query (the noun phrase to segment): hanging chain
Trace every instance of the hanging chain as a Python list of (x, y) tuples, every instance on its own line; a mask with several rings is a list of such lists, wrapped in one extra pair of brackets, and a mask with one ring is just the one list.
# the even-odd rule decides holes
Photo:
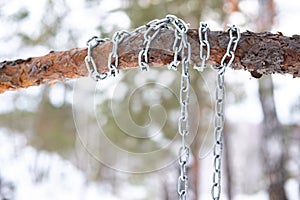
[[(111, 76), (115, 76), (119, 73), (118, 66), (118, 54), (117, 54), (119, 42), (120, 44), (124, 38), (130, 36), (130, 33), (127, 31), (121, 30), (123, 31), (118, 31), (113, 35), (112, 40), (113, 45), (112, 50), (109, 55), (108, 58), (109, 75)], [(112, 64), (112, 60), (114, 57), (114, 64)]]
[[(187, 143), (186, 138), (189, 133), (189, 112), (188, 112), (190, 93), (190, 82), (189, 67), (191, 55), (191, 47), (188, 41), (187, 33), (189, 28), (189, 24), (187, 24), (182, 20), (173, 15), (167, 15), (166, 18), (159, 20), (154, 20), (145, 25), (138, 28), (130, 33), (126, 31), (120, 31), (115, 33), (112, 40), (113, 46), (108, 58), (109, 73), (99, 73), (94, 59), (92, 53), (93, 48), (109, 40), (107, 39), (102, 39), (96, 36), (92, 37), (87, 43), (88, 49), (87, 55), (85, 59), (86, 66), (90, 77), (97, 81), (105, 79), (108, 75), (115, 76), (118, 72), (118, 47), (120, 42), (127, 36), (137, 33), (144, 32), (144, 48), (139, 52), (138, 59), (139, 66), (143, 70), (149, 70), (149, 50), (152, 42), (163, 28), (169, 28), (171, 25), (174, 30), (174, 38), (173, 48), (174, 56), (172, 61), (167, 68), (176, 70), (180, 63), (179, 56), (181, 52), (181, 63), (182, 67), (180, 95), (180, 116), (178, 122), (178, 130), (181, 137), (181, 145), (179, 149), (179, 157), (178, 161), (180, 166), (180, 173), (178, 180), (177, 190), (179, 195), (179, 200), (186, 200), (188, 191), (188, 184), (187, 165), (189, 161), (189, 157), (190, 149)], [(236, 50), (240, 36), (239, 30), (236, 26), (232, 26), (228, 30), (230, 38), (225, 54), (222, 58), (221, 65), (215, 68), (218, 72), (217, 80), (215, 106), (214, 129), (214, 135), (215, 141), (213, 149), (214, 162), (213, 183), (211, 192), (213, 200), (219, 200), (221, 192), (221, 164), (223, 144), (222, 141), (222, 133), (224, 125), (224, 99), (225, 95), (224, 76), (226, 67), (230, 66), (234, 59)], [(202, 62), (200, 67), (196, 66), (194, 68), (202, 72), (205, 67), (205, 62), (210, 58), (210, 46), (207, 35), (208, 29), (208, 25), (201, 22), (199, 27), (200, 55)]]
[(178, 54), (181, 53), (182, 72), (181, 75), (180, 101), (180, 116), (178, 120), (178, 130), (181, 137), (181, 145), (178, 153), (179, 158), (178, 160), (180, 168), (180, 174), (178, 178), (177, 189), (178, 194), (180, 200), (186, 200), (188, 191), (188, 184), (187, 165), (189, 161), (189, 157), (190, 149), (187, 143), (186, 138), (189, 133), (189, 115), (188, 110), (190, 94), (189, 92), (190, 88), (190, 83), (189, 66), (191, 54), (191, 49), (190, 44), (188, 41), (187, 33), (189, 26), (182, 20), (172, 15), (167, 15), (166, 19), (167, 19), (169, 24), (173, 25), (175, 34), (175, 38), (173, 47), (174, 53), (174, 58), (172, 62), (169, 66), (169, 69), (177, 70), (177, 66), (179, 65)]
[(224, 114), (224, 102), (225, 92), (224, 79), (225, 69), (231, 65), (234, 59), (235, 55), (235, 51), (237, 47), (238, 42), (240, 38), (240, 33), (237, 27), (233, 25), (233, 26), (228, 29), (229, 34), (230, 38), (227, 48), (226, 52), (221, 61), (221, 65), (217, 68), (218, 72), (217, 79), (216, 93), (215, 106), (214, 129), (214, 139), (215, 141), (213, 149), (213, 157), (214, 155), (213, 164), (214, 168), (213, 177), (213, 181), (212, 192), (211, 190), (213, 200), (219, 200), (221, 192), (221, 170), (222, 154), (223, 146), (222, 135), (224, 124), (225, 117)]
[(178, 179), (178, 185), (177, 187), (180, 200), (186, 200), (186, 198), (188, 191), (188, 184), (187, 165), (189, 161), (189, 155), (190, 149), (186, 141), (186, 138), (189, 133), (189, 115), (188, 111), (189, 101), (190, 76), (188, 71), (189, 63), (187, 57), (183, 57), (182, 64), (181, 86), (180, 91), (180, 103), (181, 109), (180, 116), (178, 121), (178, 125), (179, 133), (181, 136), (181, 146), (179, 149), (179, 159), (180, 171), (180, 175)]
[(173, 61), (169, 64), (168, 68), (171, 69), (176, 70), (180, 62), (179, 59), (179, 54), (181, 53), (182, 72), (181, 75), (180, 103), (180, 116), (178, 122), (178, 130), (181, 137), (181, 145), (178, 153), (179, 157), (178, 161), (180, 166), (180, 174), (178, 178), (178, 182), (177, 189), (179, 196), (179, 200), (186, 200), (187, 195), (188, 191), (188, 183), (187, 166), (189, 158), (190, 149), (186, 141), (186, 138), (189, 133), (189, 116), (188, 112), (189, 100), (190, 79), (189, 70), (189, 66), (191, 55), (191, 47), (188, 41), (187, 33), (189, 28), (189, 24), (187, 24), (182, 20), (173, 15), (167, 15), (166, 18), (160, 20), (156, 19), (151, 21), (147, 24), (138, 28), (138, 31), (146, 29), (144, 36), (144, 42), (145, 48), (140, 51), (138, 57), (138, 61), (139, 65), (142, 70), (149, 70), (148, 59), (148, 55), (151, 43), (163, 28), (173, 28), (175, 37), (173, 45), (174, 56)]
[[(139, 52), (138, 59), (139, 66), (143, 70), (149, 70), (148, 59), (148, 54), (151, 43), (162, 29), (171, 26), (174, 30), (174, 35), (175, 37), (173, 45), (174, 56), (173, 60), (168, 67), (170, 69), (176, 70), (180, 62), (178, 57), (181, 52), (182, 71), (181, 76), (180, 103), (180, 116), (178, 122), (178, 130), (181, 137), (181, 145), (178, 152), (179, 156), (178, 160), (180, 168), (180, 174), (178, 178), (178, 182), (177, 189), (179, 196), (179, 200), (186, 200), (187, 195), (188, 191), (188, 183), (187, 166), (189, 158), (190, 149), (186, 141), (186, 138), (189, 133), (189, 113), (188, 115), (190, 81), (189, 68), (188, 70), (191, 56), (191, 47), (188, 41), (187, 33), (189, 28), (189, 24), (187, 24), (182, 20), (173, 15), (167, 15), (166, 18), (160, 20), (156, 19), (146, 24), (146, 30), (144, 34), (144, 42), (145, 48)], [(145, 28), (144, 26), (137, 29), (141, 30)]]
[(88, 50), (87, 55), (85, 58), (85, 61), (87, 69), (89, 73), (89, 76), (96, 81), (102, 80), (106, 78), (107, 77), (107, 73), (99, 73), (97, 69), (97, 66), (95, 62), (93, 57), (92, 56), (92, 49), (101, 44), (110, 40), (107, 38), (103, 39), (99, 38), (101, 37), (95, 36), (93, 37), (87, 41)]
[[(198, 33), (200, 44), (200, 58), (202, 61), (201, 66), (194, 66), (194, 70), (195, 69), (201, 72), (206, 68), (205, 66), (205, 62), (209, 59), (210, 55), (210, 45), (209, 43), (207, 34), (208, 30), (208, 24), (203, 22), (200, 22), (200, 24), (199, 28)], [(205, 48), (205, 52), (204, 54), (204, 50)]]

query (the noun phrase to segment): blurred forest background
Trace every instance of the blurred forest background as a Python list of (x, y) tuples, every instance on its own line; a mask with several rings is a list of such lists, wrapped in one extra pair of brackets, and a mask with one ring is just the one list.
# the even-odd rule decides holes
[[(168, 200), (177, 198), (177, 189), (178, 165), (176, 161), (177, 153), (180, 143), (177, 131), (177, 119), (179, 115), (179, 74), (165, 69), (152, 69), (144, 74), (137, 69), (120, 73), (118, 77), (97, 84), (87, 78), (51, 85), (46, 85), (0, 94), (1, 103), (0, 108), (0, 199), (131, 199), (157, 199)], [(23, 1), (12, 0), (0, 2), (0, 59), (3, 60), (43, 55), (52, 50), (62, 50), (85, 46), (85, 42), (95, 34), (104, 37), (111, 37), (115, 31), (123, 29), (131, 30), (144, 24), (153, 19), (160, 19), (171, 13), (190, 23), (192, 28), (198, 28), (200, 21), (208, 21), (212, 30), (221, 30), (229, 23), (238, 25), (243, 31), (248, 30), (257, 32), (268, 31), (281, 31), (285, 34), (296, 34), (300, 5), (296, 0), (285, 3), (286, 7), (274, 0), (191, 0), (187, 1), (171, 0), (164, 1), (158, 0), (102, 0), (57, 0)], [(224, 133), (225, 150), (223, 155), (222, 197), (228, 200), (246, 199), (295, 200), (300, 199), (300, 124), (299, 81), (289, 76), (265, 76), (258, 80), (251, 78), (250, 73), (227, 70), (225, 78), (227, 87), (226, 104), (226, 125)], [(209, 69), (201, 73), (191, 70), (192, 95), (190, 108), (191, 130), (189, 141), (191, 148), (191, 159), (188, 167), (189, 179), (189, 200), (209, 199), (212, 181), (213, 107), (215, 72)]]

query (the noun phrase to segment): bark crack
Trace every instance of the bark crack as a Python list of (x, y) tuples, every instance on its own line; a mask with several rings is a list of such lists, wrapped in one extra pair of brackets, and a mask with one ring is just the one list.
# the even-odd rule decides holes
[[(241, 36), (235, 55), (235, 59), (231, 67), (237, 70), (248, 70), (254, 77), (258, 78), (263, 74), (271, 74), (275, 73), (286, 74), (290, 74), (294, 77), (300, 77), (300, 35), (294, 35), (291, 37), (284, 36), (280, 33), (275, 34), (266, 32), (262, 33), (254, 33), (246, 30)], [(76, 78), (83, 77), (88, 75), (84, 59), (87, 53), (87, 48), (76, 48), (59, 52), (51, 51), (45, 56), (22, 59), (18, 59), (14, 61), (6, 61), (0, 62), (0, 93), (7, 91), (31, 86)], [(171, 62), (173, 58), (173, 52), (174, 32), (171, 30), (162, 30), (158, 36), (152, 41), (149, 53), (149, 65), (152, 67), (164, 66)], [(119, 63), (119, 69), (128, 69), (138, 67), (138, 53), (143, 47), (144, 37), (143, 33), (138, 33), (127, 38), (120, 44), (118, 49)], [(220, 31), (208, 31), (208, 37), (211, 48), (211, 56), (207, 63), (210, 65), (219, 65), (223, 55), (226, 51), (229, 38), (228, 33)], [(112, 47), (112, 42), (106, 42), (93, 49), (93, 56), (98, 67), (98, 72), (108, 72), (107, 68), (108, 56)], [(191, 44), (192, 51), (191, 58), (191, 63), (200, 65), (201, 61), (199, 57), (199, 42), (197, 29), (191, 29), (188, 33), (188, 38)]]

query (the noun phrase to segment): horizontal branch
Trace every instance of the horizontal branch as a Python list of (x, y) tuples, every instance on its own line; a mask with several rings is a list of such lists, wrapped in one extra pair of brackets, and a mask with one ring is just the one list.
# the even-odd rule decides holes
[[(300, 77), (300, 35), (295, 35), (289, 38), (280, 34), (243, 32), (235, 54), (235, 59), (231, 67), (238, 70), (243, 69), (251, 72), (253, 76), (258, 77), (262, 74), (270, 74), (275, 73), (286, 74), (290, 74), (294, 77)], [(85, 65), (84, 59), (87, 54), (87, 48), (77, 48), (60, 52), (51, 52), (45, 56), (30, 58), (24, 60), (20, 59), (13, 61), (5, 61), (0, 63), (0, 93), (10, 90), (13, 90), (41, 84), (67, 80), (80, 77), (88, 76), (88, 72)], [(174, 39), (174, 32), (171, 30), (162, 30), (158, 36), (152, 41), (149, 53), (149, 66), (165, 66), (172, 61), (174, 54), (172, 50)], [(126, 69), (138, 67), (138, 54), (140, 50), (144, 48), (143, 44), (144, 40), (143, 33), (139, 33), (126, 38), (119, 46), (118, 52), (119, 60), (119, 69)], [(225, 52), (229, 39), (228, 33), (219, 31), (209, 31), (208, 36), (211, 48), (211, 55), (208, 64), (215, 65), (220, 64), (221, 59)], [(107, 68), (108, 56), (112, 48), (112, 42), (106, 42), (93, 49), (93, 56), (98, 67), (98, 72), (108, 72)], [(200, 64), (198, 30), (192, 28), (188, 33), (189, 42), (191, 43), (192, 53), (191, 60), (192, 64)]]

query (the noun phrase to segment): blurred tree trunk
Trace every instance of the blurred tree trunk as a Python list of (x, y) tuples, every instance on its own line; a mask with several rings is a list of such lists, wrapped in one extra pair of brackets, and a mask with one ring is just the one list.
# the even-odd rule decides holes
[(193, 144), (191, 146), (193, 160), (189, 168), (190, 185), (191, 191), (192, 193), (193, 191), (193, 198), (194, 200), (198, 200), (199, 198), (199, 186), (200, 188), (199, 180), (200, 164), (200, 160), (198, 156), (198, 153), (200, 148), (200, 144), (201, 142), (199, 138), (194, 139), (198, 142), (193, 142)]
[(277, 117), (273, 95), (273, 85), (271, 77), (265, 77), (259, 81), (259, 95), (263, 111), (264, 116), (263, 125), (263, 131), (261, 139), (261, 153), (263, 161), (264, 172), (267, 179), (269, 186), (268, 185), (269, 200), (283, 200), (287, 199), (284, 188), (285, 179), (284, 160), (285, 162), (284, 153), (283, 135), (280, 122), (279, 122)]
[[(224, 173), (226, 185), (226, 192), (227, 198), (228, 200), (232, 200), (234, 192), (233, 190), (234, 186), (234, 184), (232, 180), (232, 176), (234, 176), (232, 163), (231, 158), (232, 152), (231, 154), (230, 135), (229, 137), (230, 131), (227, 130), (229, 129), (228, 124), (225, 123), (223, 133), (223, 137), (224, 153), (223, 158), (225, 162), (224, 163), (224, 167), (225, 173)], [(229, 18), (230, 14), (234, 13), (239, 11), (239, 1), (237, 0), (224, 0), (224, 7), (227, 9), (224, 9), (227, 15), (226, 19), (224, 24), (230, 24)]]
[(232, 165), (231, 159), (231, 155), (232, 155), (230, 151), (230, 141), (229, 132), (227, 127), (225, 124), (223, 134), (224, 152), (225, 169), (226, 183), (226, 190), (227, 198), (228, 200), (232, 200), (233, 194), (232, 187), (233, 185), (231, 177), (232, 177), (232, 168), (233, 170), (231, 163)]
[[(284, 151), (283, 134), (281, 125), (279, 121), (276, 113), (276, 109), (274, 99), (274, 88), (272, 78), (271, 76), (267, 76), (260, 79), (259, 84), (259, 96), (264, 116), (263, 123), (263, 132), (261, 136), (261, 153), (262, 157), (265, 176), (267, 178), (269, 199), (272, 200), (287, 200), (286, 194), (284, 189), (285, 177), (285, 173), (284, 164), (285, 160)], [(275, 6), (273, 0), (259, 0), (259, 13), (257, 27), (257, 31), (265, 31), (270, 30), (274, 22), (275, 12)]]
[(169, 193), (169, 186), (168, 188), (169, 185), (167, 181), (163, 179), (162, 178), (162, 182), (163, 196), (163, 200), (170, 200), (171, 199)]
[(196, 91), (194, 94), (199, 101), (192, 101), (190, 106), (189, 113), (191, 119), (199, 119), (197, 120), (190, 120), (191, 131), (197, 131), (192, 143), (190, 146), (191, 150), (190, 155), (194, 158), (190, 159), (189, 169), (188, 173), (190, 178), (189, 182), (190, 188), (192, 195), (189, 196), (191, 200), (199, 200), (201, 191), (200, 192), (201, 181), (200, 174), (201, 176), (202, 159), (199, 158), (199, 154), (201, 154), (201, 148), (204, 144), (205, 138), (205, 134), (208, 129), (209, 123), (206, 118), (207, 113), (206, 109), (210, 109), (211, 104), (210, 99), (206, 96), (205, 87), (203, 87), (203, 84), (198, 84), (203, 81), (201, 77), (197, 76), (197, 74), (192, 71), (191, 79), (191, 83), (192, 87)]

